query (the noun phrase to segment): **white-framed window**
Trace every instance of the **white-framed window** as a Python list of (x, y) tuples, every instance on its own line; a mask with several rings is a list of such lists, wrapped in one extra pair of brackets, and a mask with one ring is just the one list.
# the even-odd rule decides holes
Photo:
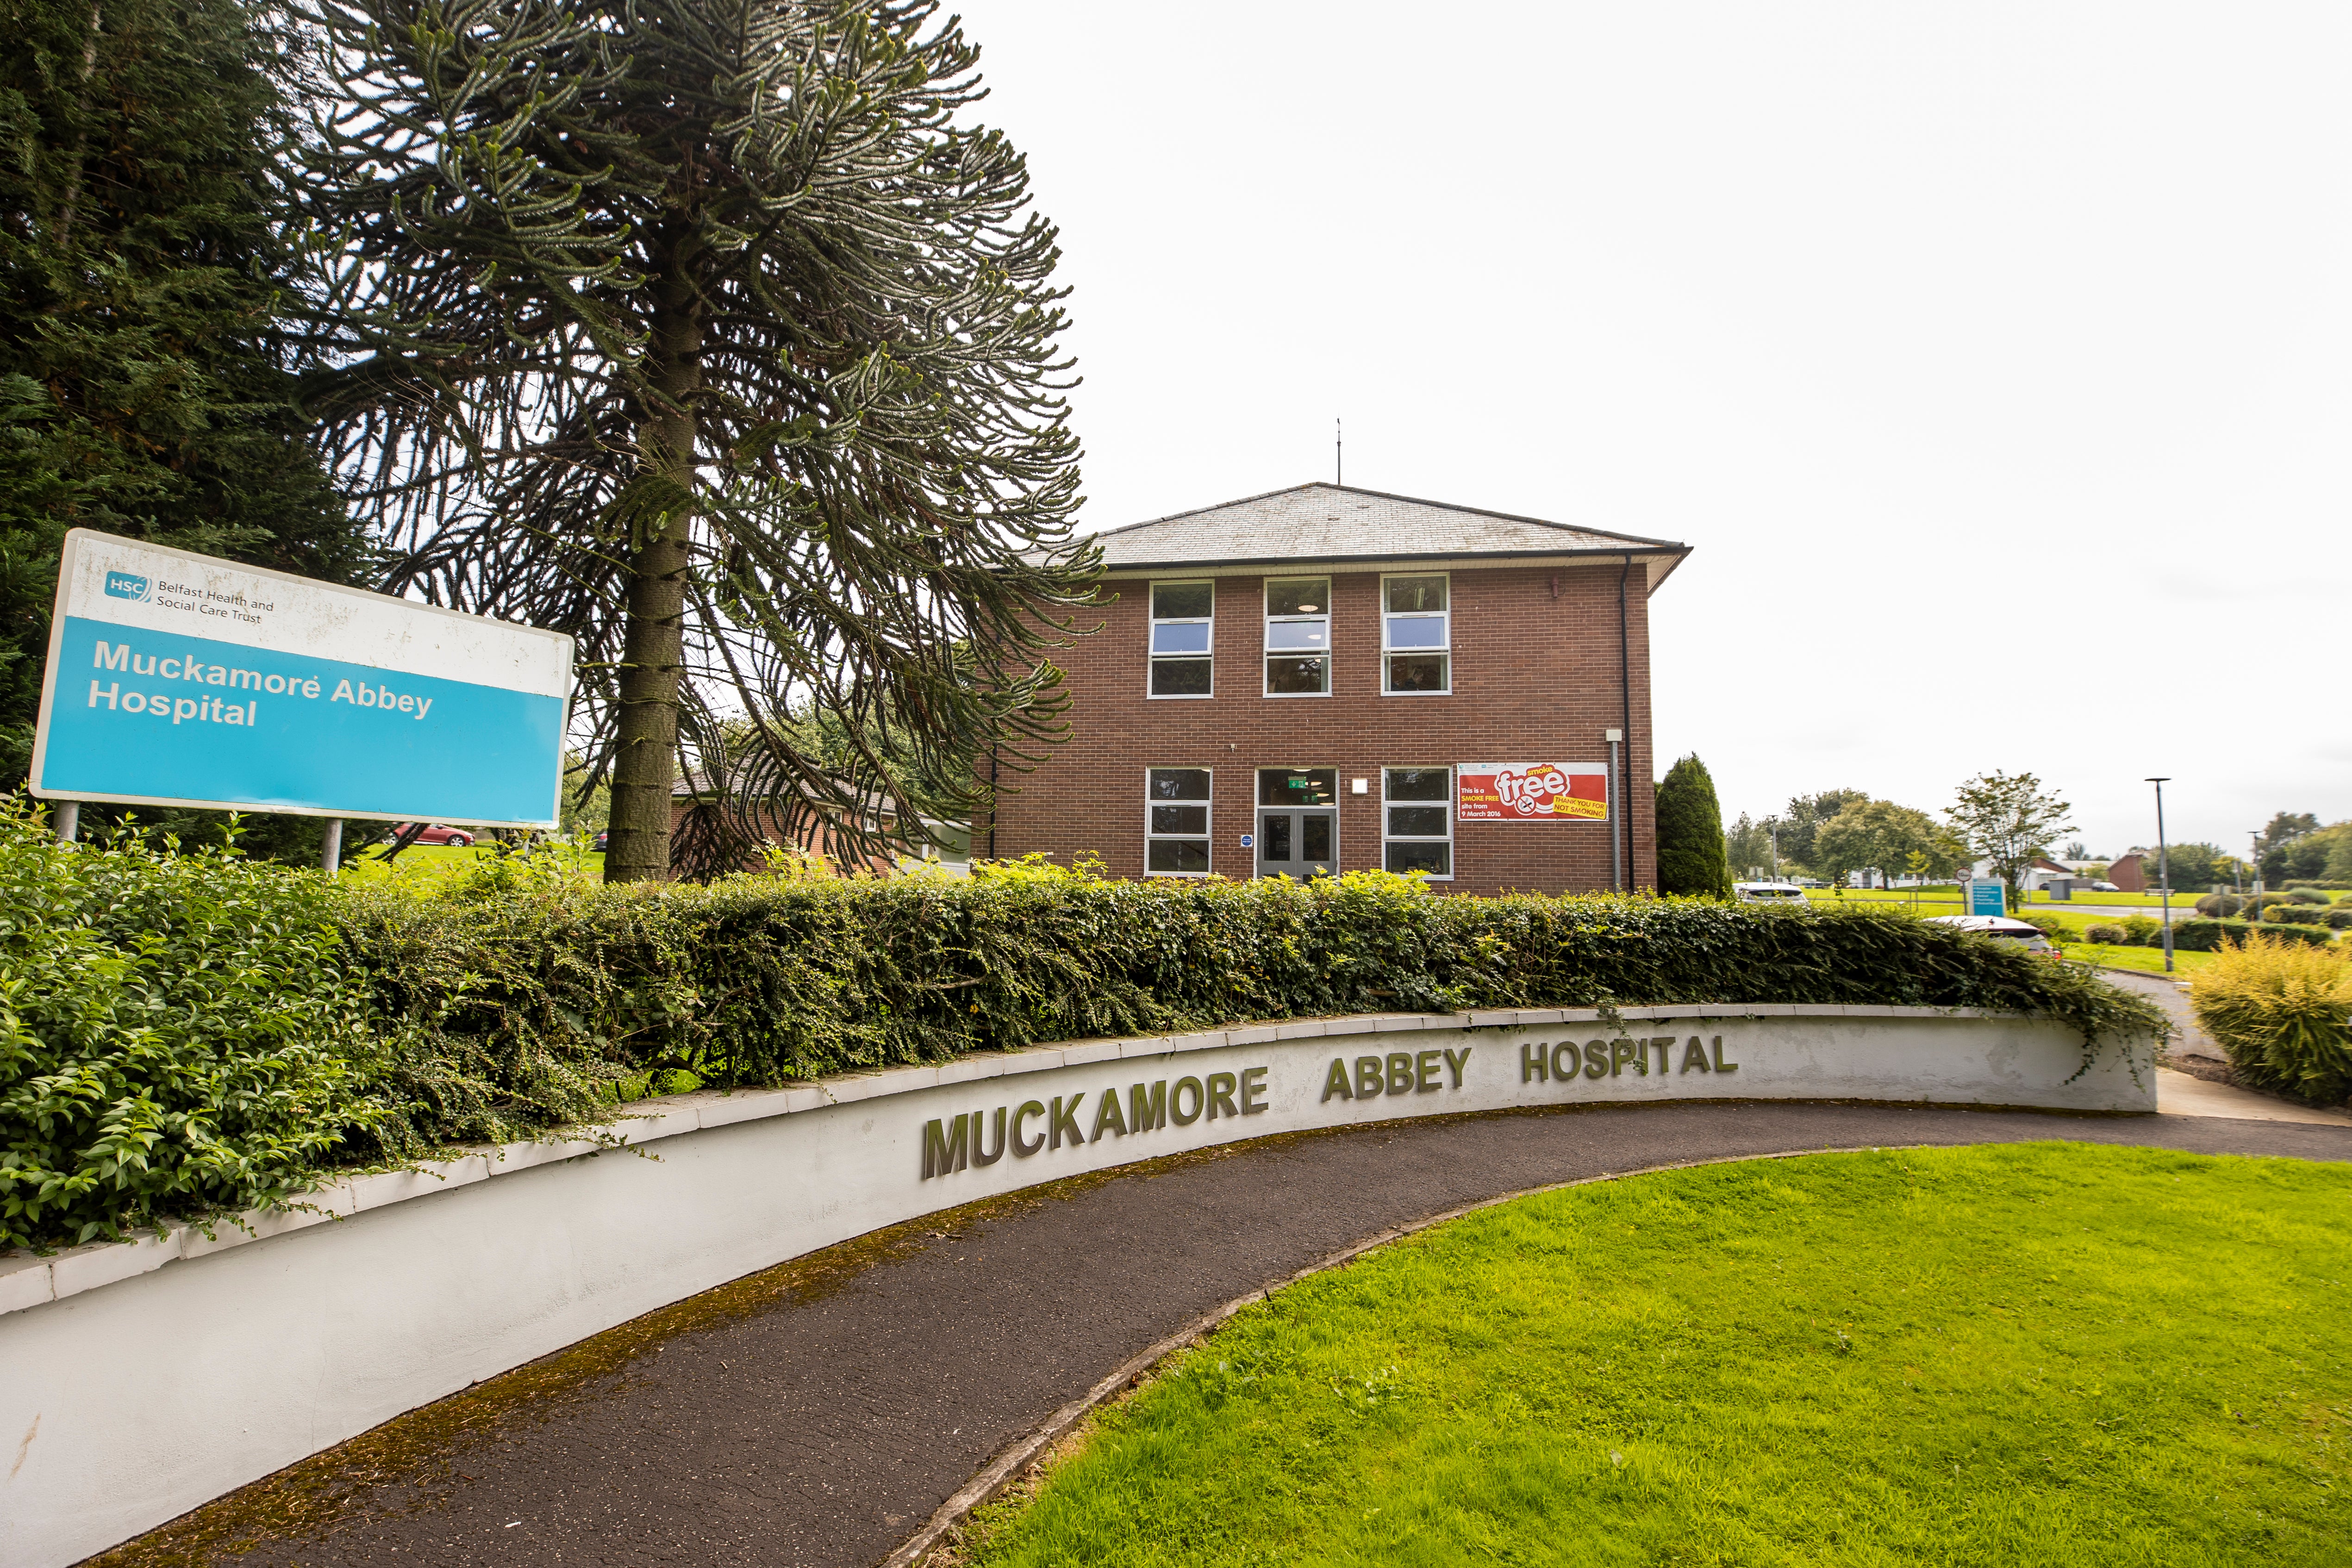
[(1265, 694), (1269, 697), (1328, 695), (1331, 692), (1330, 583), (1328, 578), (1267, 579), (1265, 585)]
[(1421, 871), (1433, 880), (1453, 880), (1453, 769), (1449, 766), (1383, 767), (1383, 829), (1385, 869), (1397, 875)]
[(1214, 583), (1206, 580), (1153, 583), (1150, 586), (1150, 698), (1205, 698), (1213, 696), (1213, 663)]
[(1147, 876), (1209, 876), (1211, 869), (1212, 770), (1191, 768), (1151, 768), (1147, 770), (1145, 868)]
[(1440, 695), (1451, 693), (1450, 584), (1446, 574), (1388, 575), (1381, 580), (1383, 689), (1384, 693)]

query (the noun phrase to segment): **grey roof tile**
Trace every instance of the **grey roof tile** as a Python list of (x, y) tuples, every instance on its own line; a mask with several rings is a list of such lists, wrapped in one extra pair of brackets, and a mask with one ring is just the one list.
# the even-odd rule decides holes
[(1108, 571), (1252, 563), (1403, 560), (1476, 556), (1559, 555), (1583, 552), (1654, 552), (1687, 553), (1687, 545), (1619, 531), (1587, 528), (1324, 483), (1314, 483), (1115, 529), (1096, 535)]

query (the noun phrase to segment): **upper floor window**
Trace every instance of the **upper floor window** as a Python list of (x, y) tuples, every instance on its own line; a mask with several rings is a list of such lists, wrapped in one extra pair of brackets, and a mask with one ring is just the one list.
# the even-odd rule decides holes
[(1154, 583), (1150, 586), (1150, 695), (1155, 697), (1207, 697), (1213, 695), (1213, 581)]
[(1445, 694), (1451, 690), (1449, 579), (1441, 575), (1389, 576), (1382, 580), (1383, 605), (1382, 635), (1384, 690), (1390, 693)]
[(1328, 695), (1331, 689), (1329, 579), (1269, 579), (1265, 584), (1265, 695)]

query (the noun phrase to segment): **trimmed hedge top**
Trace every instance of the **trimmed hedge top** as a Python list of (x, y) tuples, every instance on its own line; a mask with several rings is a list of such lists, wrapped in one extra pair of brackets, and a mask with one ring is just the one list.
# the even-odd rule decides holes
[[(679, 1068), (716, 1086), (760, 1085), (1068, 1038), (1164, 1033), (1250, 1020), (1374, 1012), (1722, 1002), (1966, 1005), (2062, 1018), (2090, 1047), (2107, 1036), (2163, 1031), (2155, 1005), (2075, 967), (1889, 910), (1771, 908), (1653, 898), (1442, 898), (1404, 879), (1367, 872), (1314, 882), (1115, 881), (1034, 863), (983, 868), (972, 879), (738, 877), (709, 886), (602, 888), (549, 855), (495, 861), (435, 897), (385, 883), (350, 886), (215, 855), (166, 856), (130, 843), (59, 848), (21, 813), (0, 818), (0, 1245), (47, 1244), (194, 1211), (245, 1207), (323, 1164), (409, 1158), (458, 1142), (510, 1140), (608, 1113), (614, 1099)], [(25, 984), (58, 972), (66, 926), (79, 961), (116, 954), (133, 996), (93, 1027), (87, 1001), (28, 1010)], [(110, 1142), (127, 1110), (159, 1098), (259, 1120), (160, 1121), (141, 1159), (186, 1178), (124, 1183)], [(226, 889), (269, 913), (205, 925), (174, 915), (174, 899), (221, 900)], [(168, 1082), (148, 1083), (143, 1030), (175, 1019)], [(262, 1098), (189, 1060), (277, 1073)], [(187, 974), (253, 975), (192, 999)], [(138, 958), (157, 935), (179, 944), (168, 964)]]

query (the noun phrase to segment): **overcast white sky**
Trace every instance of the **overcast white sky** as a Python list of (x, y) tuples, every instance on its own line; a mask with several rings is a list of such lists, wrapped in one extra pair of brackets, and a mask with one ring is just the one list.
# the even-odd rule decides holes
[(2065, 794), (2095, 853), (2154, 839), (2147, 774), (2167, 773), (2169, 831), (2235, 849), (2278, 808), (2352, 816), (2352, 580), (2347, 430), (2352, 427), (2351, 8), (2324, 5), (1549, 3), (1523, 7), (1199, 0), (1183, 6), (974, 0), (961, 10), (994, 92), (982, 113), (1029, 153), (1040, 205), (1064, 230), (1091, 527), (1105, 528), (1331, 475), (1333, 417), (1346, 418), (1349, 483), (1688, 542), (1696, 552), (1653, 601), (1660, 756), (1698, 752), (1732, 816), (1840, 784), (1935, 810), (1974, 772), (2032, 770)]

